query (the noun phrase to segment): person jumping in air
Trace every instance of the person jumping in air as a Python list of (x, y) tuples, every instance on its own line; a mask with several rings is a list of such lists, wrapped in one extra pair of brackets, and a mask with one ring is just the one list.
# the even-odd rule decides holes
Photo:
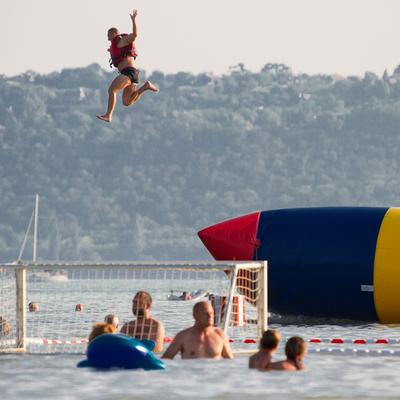
[(139, 72), (135, 67), (135, 61), (137, 54), (135, 44), (135, 40), (137, 36), (137, 27), (136, 23), (137, 11), (135, 8), (130, 16), (132, 21), (132, 34), (121, 34), (117, 28), (109, 28), (107, 35), (111, 45), (108, 50), (111, 56), (110, 61), (110, 66), (116, 67), (120, 74), (112, 82), (108, 90), (109, 95), (108, 100), (108, 107), (105, 115), (96, 115), (96, 117), (103, 121), (108, 122), (112, 122), (112, 116), (116, 102), (116, 94), (123, 89), (122, 100), (123, 105), (130, 106), (138, 100), (144, 92), (149, 90), (157, 93), (159, 89), (147, 80), (142, 86), (137, 89), (137, 85), (139, 82)]

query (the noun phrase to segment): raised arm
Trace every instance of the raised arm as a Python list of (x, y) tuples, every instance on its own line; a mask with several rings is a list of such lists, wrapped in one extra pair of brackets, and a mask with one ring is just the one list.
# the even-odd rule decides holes
[(134, 42), (137, 36), (137, 25), (136, 23), (137, 11), (135, 8), (130, 16), (130, 17), (132, 21), (132, 33), (122, 37), (119, 41), (117, 47), (120, 48), (127, 46), (129, 43)]

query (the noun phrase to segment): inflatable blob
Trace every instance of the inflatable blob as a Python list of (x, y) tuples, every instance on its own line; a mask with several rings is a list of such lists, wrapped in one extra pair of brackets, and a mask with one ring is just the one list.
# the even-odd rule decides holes
[(77, 367), (90, 367), (104, 369), (115, 368), (151, 370), (156, 369), (165, 369), (165, 364), (155, 356), (152, 352), (155, 345), (153, 341), (149, 340), (144, 340), (140, 341), (128, 336), (121, 334), (105, 334), (97, 337), (88, 345), (87, 352), (87, 359), (80, 362)]
[(204, 229), (198, 233), (200, 238), (216, 260), (268, 260), (268, 289), (270, 310), (281, 314), (302, 315), (329, 318), (339, 318), (387, 323), (400, 323), (400, 208), (334, 207), (322, 208), (284, 209), (257, 212), (222, 222)]

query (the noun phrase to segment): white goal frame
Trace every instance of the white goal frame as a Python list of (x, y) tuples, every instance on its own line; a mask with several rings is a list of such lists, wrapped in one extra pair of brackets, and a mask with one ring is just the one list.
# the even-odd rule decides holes
[(90, 261), (86, 262), (80, 261), (19, 261), (11, 263), (0, 264), (0, 271), (15, 271), (16, 311), (15, 345), (8, 348), (0, 348), (0, 352), (26, 352), (27, 336), (26, 324), (27, 316), (27, 280), (27, 271), (31, 272), (47, 270), (58, 271), (89, 270), (133, 270), (137, 269), (150, 270), (180, 270), (199, 271), (204, 270), (230, 272), (231, 285), (229, 295), (226, 299), (226, 312), (220, 327), (227, 333), (231, 315), (236, 282), (240, 279), (239, 270), (257, 271), (257, 280), (259, 287), (256, 304), (257, 314), (257, 340), (261, 337), (263, 332), (268, 328), (268, 292), (267, 261), (246, 262), (232, 261), (213, 262), (173, 261), (169, 262), (147, 261)]

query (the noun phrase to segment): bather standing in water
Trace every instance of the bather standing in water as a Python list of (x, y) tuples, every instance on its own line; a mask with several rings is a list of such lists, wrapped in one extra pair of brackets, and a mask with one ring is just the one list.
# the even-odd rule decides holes
[(193, 308), (193, 315), (195, 322), (193, 326), (178, 333), (162, 357), (172, 359), (180, 352), (182, 359), (209, 358), (233, 358), (233, 354), (230, 347), (228, 338), (222, 330), (214, 326), (214, 311), (210, 303), (203, 301), (195, 304)]

